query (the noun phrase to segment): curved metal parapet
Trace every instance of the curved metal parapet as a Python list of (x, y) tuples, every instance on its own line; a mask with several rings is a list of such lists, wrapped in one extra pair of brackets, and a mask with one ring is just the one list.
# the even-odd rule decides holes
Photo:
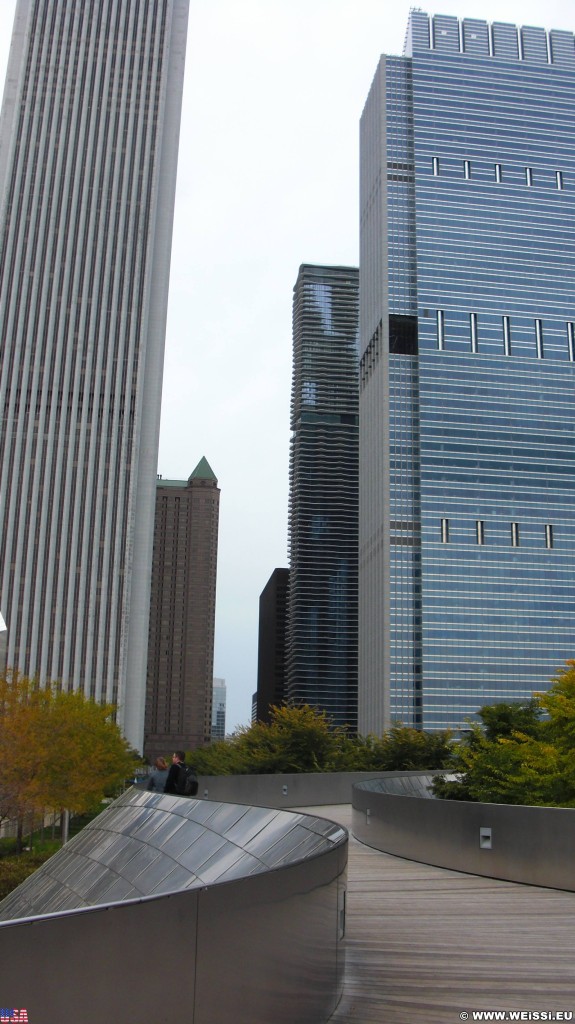
[(132, 788), (0, 904), (0, 959), (8, 986), (2, 996), (7, 1005), (27, 1007), (29, 1020), (81, 1019), (86, 1024), (109, 1018), (111, 1005), (117, 1020), (136, 1021), (185, 1017), (197, 1024), (249, 1024), (299, 1021), (314, 1024), (328, 1019), (338, 1002), (343, 982), (343, 916), (348, 833), (339, 825), (308, 814), (147, 793)]
[(345, 839), (345, 830), (340, 826), (320, 818), (273, 809), (185, 799), (180, 797), (130, 790), (91, 823), (0, 904), (0, 921), (99, 905), (192, 889), (275, 869), (325, 852)]
[(416, 775), (390, 774), (354, 785), (352, 793), (352, 831), (356, 838), (367, 845), (392, 855), (463, 872), (547, 887), (575, 890), (575, 871), (572, 852), (575, 847), (575, 808), (564, 808), (480, 803), (434, 798), (430, 788), (433, 776), (442, 772), (427, 772)]
[(418, 774), (410, 773), (401, 773), (399, 774), (388, 774), (378, 778), (369, 780), (356, 784), (355, 788), (368, 792), (379, 792), (391, 795), (406, 796), (435, 799), (431, 789), (433, 773)]

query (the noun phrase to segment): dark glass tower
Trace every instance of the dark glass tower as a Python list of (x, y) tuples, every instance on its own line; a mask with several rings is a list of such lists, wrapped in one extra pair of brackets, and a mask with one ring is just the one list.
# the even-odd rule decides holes
[(291, 413), (290, 500), (289, 518), (290, 550), (287, 649), (287, 699), (294, 703), (308, 703), (326, 710), (335, 724), (357, 728), (357, 547), (358, 501), (358, 379), (357, 375), (358, 295), (358, 272), (357, 268), (301, 265), (294, 291), (293, 322), (294, 350)]
[(289, 569), (276, 567), (260, 596), (259, 605), (258, 658), (258, 671), (257, 692), (255, 696), (257, 721), (270, 722), (270, 707), (280, 705), (285, 701), (287, 600), (289, 587)]
[(459, 727), (480, 705), (497, 700), (522, 699), (547, 686), (550, 676), (572, 654), (575, 629), (575, 139), (572, 128), (575, 105), (575, 46), (573, 34), (437, 16), (412, 11), (404, 57), (382, 57), (362, 116), (361, 199), (361, 313), (360, 732), (379, 731), (397, 719), (426, 728)]

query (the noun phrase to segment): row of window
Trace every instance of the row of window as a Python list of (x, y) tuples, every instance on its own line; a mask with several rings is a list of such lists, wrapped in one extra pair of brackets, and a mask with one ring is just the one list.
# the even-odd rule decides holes
[[(469, 331), (470, 351), (475, 354), (479, 352), (479, 327), (478, 316), (477, 312), (470, 312), (469, 317)], [(504, 355), (508, 356), (512, 355), (512, 343), (511, 320), (510, 315), (503, 315), (501, 319), (502, 323), (502, 345)], [(446, 344), (445, 321), (445, 310), (436, 310), (436, 334), (437, 346), (440, 351), (445, 350)], [(534, 318), (534, 332), (535, 352), (538, 359), (544, 359), (544, 348), (543, 321), (538, 318)], [(575, 362), (575, 321), (566, 321), (566, 338), (569, 362)]]
[[(503, 183), (504, 179), (504, 172), (502, 163), (494, 163), (493, 168), (494, 177), (493, 180), (497, 183)], [(462, 170), (464, 179), (469, 180), (473, 177), (472, 170), (472, 162), (468, 159), (462, 160)], [(524, 168), (525, 178), (525, 184), (529, 187), (533, 187), (535, 183), (534, 171), (532, 167), (528, 166)], [(555, 170), (555, 181), (557, 190), (564, 190), (565, 184), (564, 173), (560, 170)], [(432, 172), (433, 176), (440, 176), (441, 172), (441, 166), (439, 157), (432, 157)]]
[[(520, 524), (513, 521), (510, 525), (510, 539), (512, 548), (520, 546)], [(442, 543), (449, 543), (450, 539), (450, 521), (447, 517), (440, 520), (440, 534)], [(475, 531), (476, 543), (479, 545), (485, 545), (485, 522), (478, 519), (475, 523)], [(552, 549), (554, 546), (554, 530), (552, 524), (545, 524), (544, 529), (545, 548)]]

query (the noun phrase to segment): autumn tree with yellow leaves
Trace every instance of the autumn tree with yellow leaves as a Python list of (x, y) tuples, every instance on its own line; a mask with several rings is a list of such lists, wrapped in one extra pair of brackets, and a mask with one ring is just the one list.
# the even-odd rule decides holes
[(25, 816), (66, 809), (80, 814), (92, 809), (107, 795), (112, 792), (133, 772), (135, 755), (114, 721), (114, 706), (93, 701), (79, 691), (70, 691), (55, 683), (40, 687), (37, 681), (12, 673), (0, 677), (0, 819), (23, 820)]

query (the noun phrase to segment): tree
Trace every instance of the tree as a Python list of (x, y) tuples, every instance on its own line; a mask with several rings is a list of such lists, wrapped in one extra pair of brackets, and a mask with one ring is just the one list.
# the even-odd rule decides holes
[(81, 691), (70, 692), (54, 691), (46, 707), (42, 725), (50, 739), (36, 759), (35, 783), (40, 804), (52, 807), (64, 807), (76, 813), (83, 813), (93, 808), (106, 794), (115, 789), (133, 772), (135, 755), (113, 719), (115, 708), (109, 704), (101, 704), (86, 698)]
[(0, 785), (0, 818), (16, 818), (20, 820), (27, 814), (42, 814), (48, 809), (58, 811), (65, 808), (78, 814), (91, 809), (124, 781), (133, 770), (135, 753), (130, 748), (114, 721), (114, 707), (109, 704), (98, 704), (79, 691), (72, 692), (52, 683), (41, 688), (35, 680), (10, 673), (0, 678), (0, 759), (3, 767)]
[(493, 740), (489, 739), (478, 725), (453, 754), (452, 768), (460, 777), (456, 779), (435, 778), (433, 784), (433, 793), (442, 798), (498, 803), (542, 805), (554, 805), (563, 798), (557, 785), (560, 767), (556, 749), (544, 740), (516, 732), (510, 737), (499, 737)]
[(397, 724), (381, 737), (352, 735), (345, 729), (333, 726), (325, 712), (306, 705), (273, 707), (269, 724), (258, 723), (239, 729), (231, 739), (196, 750), (190, 756), (200, 774), (240, 774), (345, 771), (380, 771), (441, 768), (445, 766), (451, 745), (450, 733), (429, 734)]
[(434, 779), (433, 790), (438, 797), (486, 802), (567, 807), (575, 806), (575, 661), (570, 661), (554, 676), (550, 690), (536, 695), (530, 701), (486, 706), (478, 711), (482, 725), (474, 724), (462, 742), (453, 749), (450, 767), (457, 777)]
[(552, 679), (552, 685), (548, 691), (537, 695), (537, 700), (540, 707), (548, 716), (548, 720), (542, 723), (543, 730), (552, 738), (554, 743), (564, 752), (570, 752), (575, 750), (575, 660), (569, 660), (556, 674)]
[(33, 759), (40, 740), (40, 722), (46, 695), (27, 678), (14, 675), (0, 677), (0, 761), (2, 768), (0, 787), (0, 819), (22, 819), (25, 813), (37, 809), (30, 791), (33, 774)]
[(197, 771), (203, 774), (263, 774), (322, 771), (326, 770), (334, 754), (341, 730), (331, 730), (328, 715), (307, 705), (296, 706), (272, 707), (269, 723), (254, 723), (247, 727), (240, 727), (232, 738), (194, 751), (191, 756)]
[(486, 738), (492, 740), (511, 737), (518, 732), (528, 736), (537, 736), (543, 711), (540, 702), (536, 696), (526, 701), (513, 702), (507, 703), (503, 702), (484, 706), (479, 710), (478, 715), (483, 724)]
[(379, 742), (380, 748), (380, 759), (374, 763), (374, 767), (387, 771), (416, 770), (430, 770), (443, 768), (450, 754), (452, 742), (451, 732), (447, 731), (431, 733), (397, 724), (387, 731)]

